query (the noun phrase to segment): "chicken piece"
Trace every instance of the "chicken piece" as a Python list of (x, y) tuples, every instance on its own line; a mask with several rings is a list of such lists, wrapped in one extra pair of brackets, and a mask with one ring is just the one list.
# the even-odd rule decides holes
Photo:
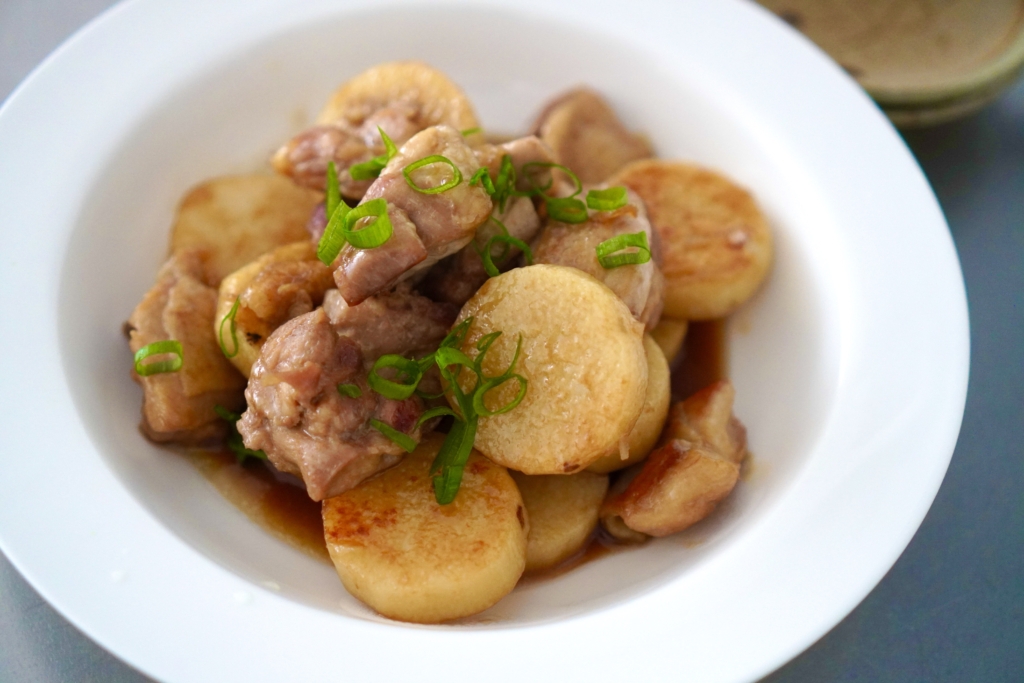
[(734, 390), (730, 382), (724, 380), (707, 387), (674, 407), (661, 446), (650, 455), (638, 472), (632, 472), (623, 486), (617, 486), (601, 508), (602, 524), (614, 534), (623, 535), (623, 526), (633, 531), (652, 536), (664, 536), (684, 529), (706, 517), (731, 492), (739, 478), (740, 465), (746, 453), (745, 428), (732, 414)]
[(324, 300), (324, 310), (337, 333), (355, 341), (366, 359), (375, 359), (383, 355), (396, 354), (419, 357), (432, 353), (451, 328), (458, 314), (458, 308), (448, 304), (436, 303), (400, 287), (396, 291), (372, 297), (355, 306), (349, 306), (337, 290), (328, 290)]
[(217, 404), (234, 411), (241, 407), (245, 380), (222, 354), (212, 328), (217, 300), (217, 290), (202, 283), (204, 264), (199, 250), (182, 250), (175, 254), (159, 271), (156, 284), (144, 297), (128, 319), (129, 345), (133, 353), (152, 342), (173, 339), (182, 344), (182, 367), (176, 372), (156, 374), (143, 377), (132, 371), (132, 377), (143, 387), (142, 430), (153, 441), (193, 444), (212, 440), (225, 435), (226, 425), (213, 410)]
[[(426, 276), (420, 288), (430, 297), (436, 300), (462, 305), (471, 297), (488, 278), (480, 253), (490, 237), (501, 233), (500, 227), (492, 220), (479, 227), (474, 240), (460, 251), (437, 264)], [(513, 166), (517, 170), (517, 190), (529, 190), (529, 182), (518, 174), (523, 165), (532, 162), (553, 162), (554, 158), (547, 146), (533, 135), (498, 145), (486, 144), (473, 149), (481, 165), (487, 168), (493, 180), (499, 174), (502, 160), (506, 154), (510, 156)], [(505, 226), (509, 235), (528, 243), (533, 239), (540, 228), (540, 220), (530, 197), (507, 197), (504, 209), (494, 206), (491, 216)], [(509, 245), (500, 263), (494, 263), (500, 270), (508, 269), (520, 252), (519, 248)]]
[(646, 139), (627, 130), (604, 99), (592, 90), (581, 88), (564, 94), (549, 104), (542, 112), (537, 123), (536, 130), (541, 139), (550, 146), (559, 161), (573, 170), (584, 183), (602, 183), (624, 165), (632, 161), (652, 156), (652, 150)]
[[(370, 390), (366, 378), (374, 361), (383, 353), (415, 354), (433, 351), (449, 329), (455, 311), (404, 291), (368, 300), (357, 306), (348, 306), (334, 289), (325, 296), (325, 307), (286, 322), (268, 338), (253, 369), (245, 396), (249, 406), (237, 425), (247, 447), (264, 450), (276, 468), (302, 477), (312, 500), (321, 500), (348, 490), (366, 478), (398, 462), (404, 450), (368, 423), (374, 418), (419, 441), (422, 430), (414, 425), (423, 411), (423, 402), (415, 396), (405, 400), (390, 400)], [(361, 395), (352, 398), (337, 391), (340, 384), (354, 384)]]
[[(217, 314), (212, 323), (216, 334), (230, 360), (243, 375), (248, 376), (263, 344), (272, 331), (288, 320), (311, 311), (321, 304), (325, 292), (334, 285), (331, 270), (316, 258), (315, 247), (311, 242), (302, 241), (279, 247), (226, 277), (220, 284)], [(231, 335), (229, 323), (224, 322), (234, 308), (235, 336)]]
[[(469, 180), (479, 167), (477, 159), (458, 131), (448, 126), (435, 126), (420, 132), (407, 142), (387, 165), (364, 196), (363, 203), (379, 198), (387, 200), (394, 230), (392, 238), (377, 248), (360, 250), (347, 243), (339, 255), (334, 275), (339, 290), (348, 303), (354, 305), (368, 297), (425, 271), (440, 260), (460, 250), (472, 240), (476, 230), (488, 217), (492, 209), (491, 196), (480, 186), (471, 186)], [(442, 155), (458, 167), (463, 182), (443, 192), (428, 194), (413, 189), (402, 173), (406, 166), (432, 155)], [(419, 188), (437, 187), (451, 178), (453, 168), (443, 163), (436, 163), (421, 168), (410, 175)], [(412, 225), (397, 225), (395, 216), (402, 220), (402, 213)]]
[(378, 126), (398, 145), (403, 144), (423, 128), (415, 120), (416, 110), (407, 104), (395, 103), (374, 113), (356, 127), (345, 121), (315, 126), (302, 132), (279, 149), (271, 161), (277, 171), (292, 178), (298, 184), (321, 191), (325, 189), (327, 168), (330, 161), (335, 161), (341, 191), (344, 196), (357, 200), (364, 195), (372, 180), (355, 180), (348, 171), (351, 166), (367, 161), (386, 152)]
[(410, 275), (413, 268), (427, 260), (429, 253), (415, 226), (403, 210), (389, 203), (388, 216), (392, 224), (393, 234), (385, 244), (371, 249), (359, 249), (345, 244), (334, 264), (333, 279), (340, 293), (350, 303), (355, 305), (377, 292), (385, 291)]
[[(588, 220), (580, 224), (570, 224), (549, 220), (533, 247), (535, 262), (563, 265), (579, 269), (601, 281), (621, 298), (635, 318), (649, 330), (657, 324), (661, 311), (664, 282), (654, 257), (646, 263), (607, 269), (602, 266), (597, 258), (596, 247), (605, 241), (622, 234), (644, 232), (650, 245), (653, 232), (642, 203), (638, 196), (630, 192), (626, 206), (610, 211), (590, 211)], [(652, 245), (652, 255), (656, 256), (656, 251)]]

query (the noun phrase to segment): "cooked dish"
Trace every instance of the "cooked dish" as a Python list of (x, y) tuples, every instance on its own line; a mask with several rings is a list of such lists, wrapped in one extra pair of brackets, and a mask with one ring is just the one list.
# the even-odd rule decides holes
[(710, 169), (655, 159), (648, 139), (627, 129), (600, 95), (584, 87), (564, 94), (543, 108), (530, 134), (500, 143), (486, 137), (466, 95), (442, 73), (417, 62), (381, 64), (350, 80), (333, 95), (314, 126), (286, 142), (271, 160), (276, 173), (209, 179), (185, 195), (172, 229), (170, 257), (127, 323), (136, 379), (143, 386), (142, 429), (151, 440), (201, 448), (227, 447), (248, 467), (284, 473), (321, 505), (325, 546), (346, 589), (386, 617), (435, 623), (482, 612), (513, 589), (523, 573), (555, 568), (580, 555), (598, 533), (608, 543), (638, 543), (680, 531), (704, 518), (735, 488), (746, 453), (746, 431), (732, 413), (734, 387), (722, 378), (674, 400), (669, 367), (678, 361), (689, 321), (722, 320), (753, 294), (770, 269), (773, 237), (751, 194)]

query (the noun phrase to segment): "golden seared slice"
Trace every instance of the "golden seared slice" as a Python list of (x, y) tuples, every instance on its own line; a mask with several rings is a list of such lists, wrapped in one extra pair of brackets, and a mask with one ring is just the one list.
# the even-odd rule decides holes
[(658, 160), (644, 160), (630, 164), (617, 173), (609, 183), (627, 185), (644, 199), (650, 221), (661, 238), (663, 261), (662, 270), (666, 280), (664, 315), (685, 320), (705, 320), (727, 316), (753, 294), (768, 273), (773, 258), (773, 238), (767, 222), (750, 193), (718, 173), (692, 165)]
[(647, 359), (648, 375), (647, 391), (643, 408), (639, 417), (628, 435), (625, 450), (619, 446), (588, 467), (589, 472), (605, 473), (621, 469), (646, 458), (659, 439), (669, 411), (670, 395), (670, 373), (668, 364), (660, 348), (650, 335), (645, 335), (643, 341)]
[[(216, 316), (213, 322), (214, 332), (225, 354), (240, 372), (248, 377), (268, 336), (284, 322), (309, 312), (322, 304), (326, 291), (334, 286), (331, 270), (316, 258), (316, 246), (307, 240), (279, 247), (224, 278), (220, 284)], [(231, 324), (233, 308), (234, 312), (234, 336)]]
[(216, 288), (223, 278), (274, 248), (308, 238), (305, 226), (313, 210), (321, 198), (319, 193), (296, 186), (288, 179), (275, 175), (255, 174), (215, 178), (204, 182), (191, 189), (180, 202), (171, 235), (171, 252), (185, 249), (199, 249), (205, 256), (205, 282)]
[(396, 107), (409, 111), (408, 117), (415, 123), (416, 130), (443, 124), (462, 131), (480, 127), (471, 103), (461, 88), (441, 72), (421, 62), (405, 61), (380, 64), (365, 71), (348, 81), (335, 92), (317, 118), (318, 125), (342, 123), (360, 127), (367, 119), (383, 110)]
[(559, 161), (574, 171), (583, 183), (601, 183), (627, 163), (652, 156), (651, 147), (644, 137), (630, 132), (617, 117), (606, 101), (593, 90), (581, 88), (563, 94), (547, 106), (540, 116), (537, 126), (538, 136), (550, 146)]
[(673, 407), (663, 444), (650, 455), (638, 473), (630, 472), (634, 477), (617, 486), (601, 508), (602, 523), (609, 529), (622, 524), (634, 531), (653, 536), (664, 536), (684, 529), (707, 516), (733, 489), (739, 477), (740, 464), (746, 453), (746, 436), (744, 427), (732, 414), (734, 391), (730, 383), (724, 380), (713, 384)]
[[(565, 474), (583, 469), (611, 450), (630, 432), (643, 407), (647, 384), (647, 362), (642, 339), (643, 326), (633, 318), (625, 304), (605, 285), (573, 267), (540, 264), (512, 270), (487, 281), (462, 309), (458, 320), (472, 319), (461, 350), (471, 357), (477, 356), (477, 344), (484, 335), (502, 332), (483, 359), (483, 372), (490, 377), (502, 376), (513, 360), (519, 336), (523, 346), (514, 370), (528, 382), (523, 402), (506, 413), (480, 418), (474, 446), (497, 463), (528, 474)], [(509, 381), (484, 396), (484, 407), (493, 411), (512, 402), (519, 389), (517, 381)]]
[(688, 327), (688, 321), (675, 319), (662, 316), (658, 323), (650, 333), (654, 340), (662, 351), (669, 364), (674, 361), (682, 349)]
[(528, 521), (520, 493), (506, 469), (472, 451), (465, 469), (460, 488), (453, 502), (442, 507), (436, 502), (429, 469), (445, 435), (430, 434), (402, 462), (323, 504), (324, 529), (328, 550), (343, 584), (350, 593), (386, 617), (405, 621), (435, 623), (475, 614), (496, 603), (514, 588), (525, 567)]
[(582, 472), (570, 475), (526, 475), (513, 471), (510, 472), (520, 491), (530, 520), (530, 527), (526, 557), (526, 571), (537, 571), (555, 566), (583, 549), (598, 523), (598, 513), (608, 488), (608, 476), (588, 472)]

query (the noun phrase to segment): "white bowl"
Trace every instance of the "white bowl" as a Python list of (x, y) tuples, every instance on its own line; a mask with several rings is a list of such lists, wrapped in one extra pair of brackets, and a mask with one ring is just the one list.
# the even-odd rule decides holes
[[(760, 8), (730, 1), (589, 3), (495, 0), (470, 4), (377, 1), (139, 0), (118, 6), (71, 39), (26, 81), (0, 112), (0, 290), (3, 468), (0, 484), (0, 548), (41, 594), (89, 636), (150, 676), (169, 681), (400, 680), (636, 680), (642, 677), (710, 681), (754, 680), (798, 653), (846, 615), (880, 579), (909, 541), (934, 497), (955, 445), (965, 398), (969, 354), (966, 302), (957, 259), (940, 210), (919, 169), (884, 117), (840, 70)], [(303, 126), (338, 83), (376, 62), (408, 58), (425, 59), (466, 88), (488, 129), (520, 131), (547, 96), (584, 82), (604, 92), (631, 126), (648, 132), (662, 157), (692, 160), (722, 170), (753, 191), (777, 232), (777, 259), (769, 283), (732, 321), (731, 367), (738, 394), (736, 412), (749, 428), (754, 473), (711, 521), (681, 535), (600, 559), (555, 579), (529, 583), (474, 621), (454, 626), (414, 627), (380, 619), (347, 595), (331, 570), (270, 537), (224, 500), (186, 461), (148, 443), (137, 430), (141, 394), (128, 377), (130, 357), (119, 326), (154, 279), (176, 201), (190, 185), (209, 176), (259, 168), (276, 145)]]

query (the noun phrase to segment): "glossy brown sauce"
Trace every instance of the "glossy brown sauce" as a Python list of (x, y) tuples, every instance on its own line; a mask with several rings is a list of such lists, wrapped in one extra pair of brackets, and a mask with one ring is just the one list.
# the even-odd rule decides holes
[[(311, 556), (326, 562), (330, 562), (325, 543), (320, 503), (311, 500), (297, 478), (279, 473), (268, 465), (251, 459), (244, 465), (239, 464), (233, 454), (227, 451), (192, 450), (187, 452), (188, 458), (223, 496), (269, 533)], [(672, 359), (672, 401), (682, 399), (714, 381), (728, 377), (728, 354), (725, 321), (691, 322), (679, 357)], [(611, 538), (597, 532), (582, 551), (552, 569), (531, 574), (529, 579), (552, 578), (611, 553), (637, 546), (616, 544)]]

